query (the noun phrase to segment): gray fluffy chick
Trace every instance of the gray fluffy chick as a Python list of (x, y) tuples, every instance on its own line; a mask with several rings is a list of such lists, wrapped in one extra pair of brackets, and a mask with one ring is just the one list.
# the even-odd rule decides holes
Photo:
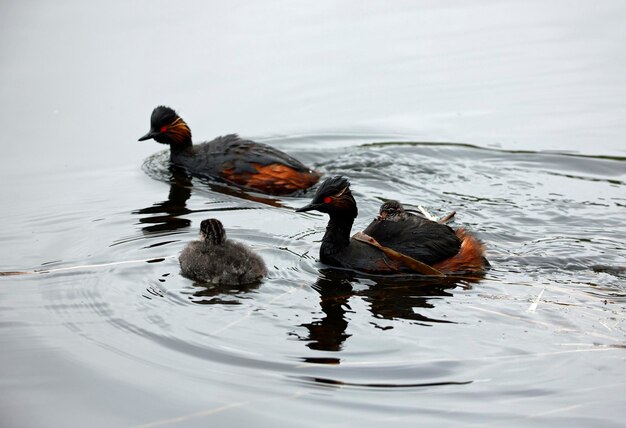
[(242, 285), (257, 282), (268, 273), (264, 261), (244, 244), (226, 239), (226, 234), (221, 222), (216, 219), (208, 219), (201, 222), (199, 239), (191, 242), (183, 249), (179, 257), (182, 275), (197, 282), (219, 285)]

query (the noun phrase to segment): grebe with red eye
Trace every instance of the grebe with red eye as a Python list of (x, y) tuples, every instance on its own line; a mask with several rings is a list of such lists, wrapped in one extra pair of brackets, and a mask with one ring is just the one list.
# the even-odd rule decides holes
[(209, 142), (193, 145), (189, 127), (173, 109), (165, 106), (158, 106), (152, 111), (150, 131), (138, 141), (153, 139), (160, 143), (170, 145), (170, 162), (186, 171), (191, 175), (210, 178), (233, 184), (264, 193), (275, 195), (285, 195), (309, 188), (319, 180), (320, 174), (304, 165), (294, 158), (268, 145), (241, 138), (235, 134), (221, 136)]
[[(350, 183), (345, 177), (337, 176), (326, 179), (319, 187), (311, 203), (295, 211), (301, 212), (315, 210), (328, 214), (330, 218), (320, 249), (320, 261), (328, 265), (371, 273), (383, 274), (404, 273), (418, 273), (436, 275), (460, 273), (481, 273), (489, 265), (485, 258), (483, 244), (462, 228), (454, 230), (448, 226), (417, 215), (408, 215), (389, 218), (380, 215), (365, 230), (350, 237), (351, 228), (358, 213), (356, 202), (350, 190)], [(402, 214), (404, 208), (398, 203), (392, 206), (394, 213)], [(382, 209), (386, 209), (384, 203)]]

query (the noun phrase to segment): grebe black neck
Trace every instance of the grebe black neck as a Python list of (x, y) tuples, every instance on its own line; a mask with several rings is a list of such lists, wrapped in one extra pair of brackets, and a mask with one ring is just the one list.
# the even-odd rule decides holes
[(323, 240), (322, 246), (344, 247), (350, 244), (350, 234), (353, 223), (358, 214), (357, 206), (350, 190), (350, 183), (344, 176), (336, 176), (327, 179), (319, 187), (311, 203), (304, 207), (297, 209), (296, 212), (301, 212), (315, 210), (328, 214), (330, 218)]
[(351, 230), (354, 222), (354, 218), (331, 216), (327, 226), (325, 234), (322, 240), (322, 249), (339, 249), (348, 246), (350, 242)]

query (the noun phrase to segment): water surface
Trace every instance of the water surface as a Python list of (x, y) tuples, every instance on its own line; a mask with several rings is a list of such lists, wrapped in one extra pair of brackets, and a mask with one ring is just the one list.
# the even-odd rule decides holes
[[(105, 8), (69, 1), (3, 5), (0, 45), (0, 93), (5, 103), (2, 125), (2, 271), (89, 267), (38, 274), (0, 277), (0, 416), (3, 426), (378, 426), (386, 422), (399, 426), (622, 426), (624, 417), (626, 273), (624, 212), (626, 200), (624, 29), (625, 8), (619, 3), (522, 2), (459, 2), (303, 4), (274, 2), (218, 4), (111, 3)], [(170, 174), (162, 145), (135, 142), (147, 129), (150, 110), (161, 102), (179, 109), (198, 140), (236, 131), (284, 150), (325, 173), (349, 176), (360, 209), (354, 231), (365, 228), (384, 199), (398, 199), (410, 206), (423, 205), (439, 216), (456, 209), (455, 226), (466, 226), (486, 243), (493, 268), (479, 282), (461, 278), (435, 282), (419, 278), (385, 278), (338, 272), (316, 261), (327, 218), (319, 214), (292, 212), (309, 201), (311, 196), (266, 197)], [(206, 217), (219, 217), (231, 238), (247, 242), (266, 260), (270, 273), (262, 283), (240, 288), (206, 288), (181, 277), (176, 257)], [(93, 266), (142, 259), (158, 261)]]

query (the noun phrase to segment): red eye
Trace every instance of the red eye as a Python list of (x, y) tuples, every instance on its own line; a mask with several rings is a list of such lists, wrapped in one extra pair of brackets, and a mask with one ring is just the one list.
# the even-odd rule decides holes
[(325, 197), (324, 199), (324, 203), (328, 204), (331, 203), (332, 200), (331, 197)]
[(168, 130), (167, 126), (163, 126), (162, 128), (161, 126), (160, 132), (164, 133), (167, 132), (167, 128)]

